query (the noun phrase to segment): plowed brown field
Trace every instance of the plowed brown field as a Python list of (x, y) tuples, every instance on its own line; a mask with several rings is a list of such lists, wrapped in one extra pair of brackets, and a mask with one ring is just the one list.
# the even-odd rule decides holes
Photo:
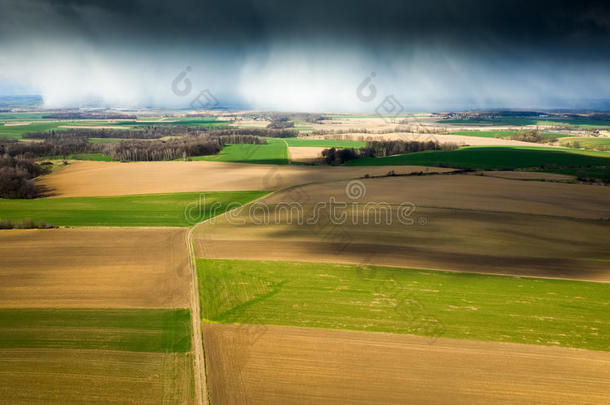
[[(243, 209), (238, 217), (223, 217), (198, 227), (195, 232), (195, 243), (198, 256), (210, 258), (292, 260), (374, 264), (407, 267), (565, 278), (600, 281), (610, 281), (610, 222), (599, 218), (610, 218), (610, 188), (570, 184), (533, 182), (464, 175), (397, 177), (361, 180), (366, 190), (364, 198), (350, 200), (345, 193), (346, 181), (298, 187), (269, 196), (263, 201), (269, 206), (269, 216), (258, 210)], [(342, 223), (331, 222), (327, 209), (320, 210), (319, 218), (311, 224), (306, 221), (313, 218), (315, 202), (328, 201), (332, 198), (347, 203), (347, 220)], [(391, 222), (376, 223), (369, 211), (369, 222), (365, 225), (363, 204), (385, 202), (392, 206)], [(411, 224), (399, 223), (397, 205), (407, 200), (416, 205)], [(277, 208), (284, 202), (297, 202), (303, 206), (303, 223), (299, 225), (297, 210), (291, 213)], [(352, 220), (354, 212), (358, 222)]]
[(383, 175), (392, 169), (397, 173), (408, 173), (428, 170), (439, 171), (450, 171), (454, 169), (428, 168), (419, 166), (377, 167), (325, 167), (247, 164), (197, 161), (189, 162), (144, 162), (130, 163), (79, 161), (62, 168), (49, 175), (40, 177), (40, 183), (52, 189), (55, 196), (63, 197), (80, 196), (105, 196), (158, 193), (214, 191), (245, 191), (274, 190), (293, 185), (330, 181), (360, 177), (366, 174), (375, 175)]
[(186, 230), (180, 229), (129, 229), (80, 228), (74, 229), (0, 231), (0, 307), (33, 307), (135, 308), (188, 307), (190, 279), (185, 239)]
[(610, 353), (542, 346), (465, 341), (441, 338), (434, 341), (424, 337), (362, 332), (338, 331), (269, 326), (257, 327), (258, 339), (252, 339), (253, 326), (204, 324), (204, 335), (211, 402), (215, 404), (364, 404), (373, 403), (398, 404), (603, 404), (610, 395)]

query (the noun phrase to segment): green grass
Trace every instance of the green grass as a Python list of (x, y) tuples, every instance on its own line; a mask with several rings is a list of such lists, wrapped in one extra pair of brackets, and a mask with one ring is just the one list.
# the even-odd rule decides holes
[(82, 121), (66, 120), (64, 121), (56, 122), (34, 121), (28, 125), (0, 125), (0, 138), (7, 138), (20, 139), (24, 134), (32, 132), (44, 132), (54, 130), (66, 130), (69, 128), (59, 128), (65, 126), (112, 126), (118, 124), (105, 121)]
[(563, 346), (599, 350), (610, 350), (610, 285), (602, 283), (430, 271), (371, 266), (344, 265), (319, 263), (219, 260), (199, 259), (198, 263), (199, 285), (203, 318), (211, 322), (284, 325), (303, 327), (356, 330), (441, 336), (453, 338)]
[(192, 160), (214, 161), (227, 162), (255, 163), (262, 164), (289, 164), (287, 145), (282, 139), (268, 138), (266, 144), (235, 144), (225, 146), (221, 152), (215, 155), (211, 155), (192, 157)]
[(156, 226), (185, 227), (222, 213), (233, 204), (244, 204), (268, 193), (257, 191), (237, 192), (176, 193), (105, 197), (87, 197), (47, 198), (28, 200), (18, 200), (0, 199), (0, 218), (19, 222), (27, 217), (37, 222), (41, 220), (56, 226)]
[(333, 148), (331, 147), (340, 148), (360, 148), (366, 146), (366, 142), (362, 141), (333, 140), (319, 139), (294, 138), (285, 138), (284, 140), (286, 141), (289, 147), (318, 147)]
[(186, 309), (0, 309), (0, 349), (26, 348), (95, 349), (146, 352), (188, 352), (191, 348), (190, 338), (191, 330), (190, 312)]
[(48, 123), (42, 122), (40, 123), (36, 122), (29, 125), (14, 125), (8, 126), (4, 125), (0, 126), (0, 138), (5, 138), (20, 139), (23, 134), (31, 132), (41, 132), (50, 131), (58, 128), (58, 127), (67, 124), (62, 122)]
[(363, 158), (348, 162), (347, 165), (360, 166), (411, 165), (443, 166), (457, 168), (488, 169), (497, 169), (510, 168), (514, 169), (527, 168), (540, 168), (544, 166), (550, 168), (567, 168), (591, 166), (610, 166), (610, 153), (586, 151), (574, 149), (560, 149), (537, 147), (517, 147), (507, 146), (497, 147), (486, 146), (484, 147), (465, 147), (452, 151), (429, 151), (379, 158)]
[(576, 146), (587, 149), (595, 149), (607, 151), (610, 151), (610, 138), (602, 137), (598, 138), (586, 137), (576, 137), (562, 140), (560, 144), (570, 147), (576, 147)]
[(69, 159), (81, 160), (100, 161), (113, 161), (113, 158), (111, 156), (105, 155), (101, 153), (83, 153), (79, 154), (75, 154), (69, 155), (66, 157)]

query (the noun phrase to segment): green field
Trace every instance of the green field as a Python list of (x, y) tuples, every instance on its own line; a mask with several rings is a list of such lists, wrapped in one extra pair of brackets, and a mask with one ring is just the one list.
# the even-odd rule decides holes
[(43, 113), (0, 113), (0, 120), (11, 121), (33, 121), (28, 125), (13, 125), (7, 126), (0, 123), (0, 138), (8, 138), (19, 139), (24, 134), (30, 132), (36, 132), (49, 131), (66, 125), (83, 126), (125, 126), (126, 129), (144, 126), (159, 126), (182, 125), (194, 127), (208, 127), (225, 126), (229, 123), (226, 121), (218, 121), (214, 117), (206, 118), (186, 118), (182, 117), (172, 118), (171, 121), (145, 122), (130, 120), (114, 122), (103, 120), (76, 120), (72, 119), (62, 120), (51, 119), (58, 122), (46, 122), (42, 119)]
[(190, 335), (190, 312), (186, 309), (0, 309), (0, 349), (25, 348), (84, 349), (113, 350), (141, 352), (187, 352), (191, 350)]
[[(240, 192), (173, 193), (109, 197), (87, 197), (47, 198), (27, 200), (18, 200), (0, 199), (0, 219), (11, 219), (15, 223), (27, 218), (37, 222), (42, 220), (55, 226), (159, 226), (184, 227), (220, 214), (233, 205), (246, 203), (267, 193), (253, 190)], [(189, 216), (184, 215), (186, 209)]]
[(37, 132), (50, 131), (59, 127), (59, 126), (66, 125), (66, 123), (57, 122), (51, 123), (40, 122), (36, 122), (29, 125), (14, 125), (8, 126), (4, 125), (0, 126), (0, 138), (5, 138), (20, 139), (23, 134), (31, 132)]
[(452, 151), (429, 151), (379, 158), (364, 158), (351, 161), (346, 165), (361, 166), (409, 165), (419, 165), (479, 169), (497, 169), (548, 168), (568, 168), (594, 166), (610, 166), (610, 153), (586, 151), (574, 149), (558, 149), (538, 147), (484, 146), (480, 147), (465, 147)]
[(78, 154), (66, 155), (66, 159), (82, 160), (99, 161), (113, 161), (113, 158), (111, 156), (105, 155), (101, 153), (82, 153)]
[(595, 149), (599, 150), (610, 151), (610, 138), (604, 137), (597, 138), (589, 137), (576, 137), (562, 140), (560, 144), (570, 147), (576, 147), (588, 149)]
[(267, 144), (235, 144), (225, 146), (221, 152), (215, 155), (211, 155), (192, 157), (193, 160), (251, 163), (266, 164), (289, 164), (288, 153), (286, 143), (283, 139), (267, 138)]
[[(87, 121), (80, 121), (68, 120), (57, 122), (46, 122), (42, 120), (40, 121), (32, 121), (32, 123), (28, 125), (0, 125), (0, 138), (7, 138), (20, 139), (24, 134), (32, 132), (42, 132), (54, 130), (64, 130), (69, 128), (59, 128), (66, 126), (112, 126), (118, 124), (113, 122), (95, 120)], [(125, 129), (131, 129), (126, 127)]]
[(366, 146), (366, 142), (362, 141), (333, 140), (319, 139), (296, 138), (284, 138), (289, 147), (318, 147), (333, 148), (331, 147), (340, 148), (360, 148)]
[(209, 322), (282, 325), (317, 328), (342, 329), (441, 336), (453, 338), (574, 347), (610, 351), (610, 315), (609, 306), (610, 284), (588, 282), (514, 277), (366, 266), (313, 263), (198, 259), (199, 286), (203, 318)]

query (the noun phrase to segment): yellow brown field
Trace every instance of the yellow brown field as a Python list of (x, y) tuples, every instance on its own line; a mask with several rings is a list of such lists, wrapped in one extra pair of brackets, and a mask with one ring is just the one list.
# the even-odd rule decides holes
[(322, 157), (322, 151), (327, 148), (319, 147), (289, 147), (288, 150), (292, 161), (299, 162), (312, 162), (319, 161)]
[(0, 232), (0, 277), (3, 281), (0, 285), (0, 307), (69, 307), (104, 308), (184, 308), (189, 306), (190, 273), (188, 267), (184, 229), (141, 229), (77, 228), (72, 229), (38, 230), (17, 230)]
[[(204, 332), (211, 402), (215, 404), (294, 404), (299, 403), (350, 404), (378, 403), (393, 404), (525, 404), (596, 404), (603, 403), (610, 393), (607, 381), (610, 377), (610, 353), (573, 349), (457, 340), (442, 338), (432, 341), (428, 338), (404, 335), (266, 326), (259, 330), (243, 325), (204, 324)], [(257, 339), (252, 338), (253, 331), (258, 333)]]
[(273, 190), (294, 185), (361, 177), (365, 175), (384, 175), (391, 170), (402, 174), (423, 171), (450, 171), (454, 169), (432, 168), (418, 166), (374, 167), (351, 168), (347, 167), (327, 167), (251, 164), (197, 161), (191, 162), (147, 162), (129, 163), (84, 161), (72, 163), (41, 179), (40, 183), (53, 190), (54, 196), (63, 197), (86, 196), (110, 196), (157, 193), (213, 191)]

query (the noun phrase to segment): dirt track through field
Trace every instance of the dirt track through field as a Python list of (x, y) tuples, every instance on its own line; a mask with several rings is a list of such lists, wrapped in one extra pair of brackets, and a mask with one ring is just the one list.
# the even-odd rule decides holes
[(117, 308), (185, 308), (189, 306), (189, 288), (190, 276), (185, 241), (186, 230), (165, 228), (150, 229), (119, 228), (80, 228), (76, 229), (30, 230), (0, 231), (0, 307), (73, 307), (96, 308), (108, 307)]
[(208, 366), (208, 382), (213, 404), (358, 404), (373, 403), (398, 404), (602, 404), (610, 395), (610, 353), (529, 345), (483, 342), (363, 332), (325, 330), (270, 326), (258, 327), (260, 333), (257, 339), (252, 338), (253, 325), (204, 324), (204, 335)]
[(187, 162), (144, 162), (130, 163), (78, 161), (40, 178), (40, 183), (54, 190), (54, 196), (62, 197), (83, 196), (106, 196), (160, 193), (209, 191), (244, 191), (275, 190), (294, 185), (354, 178), (370, 175), (383, 175), (394, 169), (398, 173), (406, 173), (424, 171), (450, 171), (454, 169), (429, 168), (418, 166), (378, 167), (327, 167), (249, 164), (199, 161)]

